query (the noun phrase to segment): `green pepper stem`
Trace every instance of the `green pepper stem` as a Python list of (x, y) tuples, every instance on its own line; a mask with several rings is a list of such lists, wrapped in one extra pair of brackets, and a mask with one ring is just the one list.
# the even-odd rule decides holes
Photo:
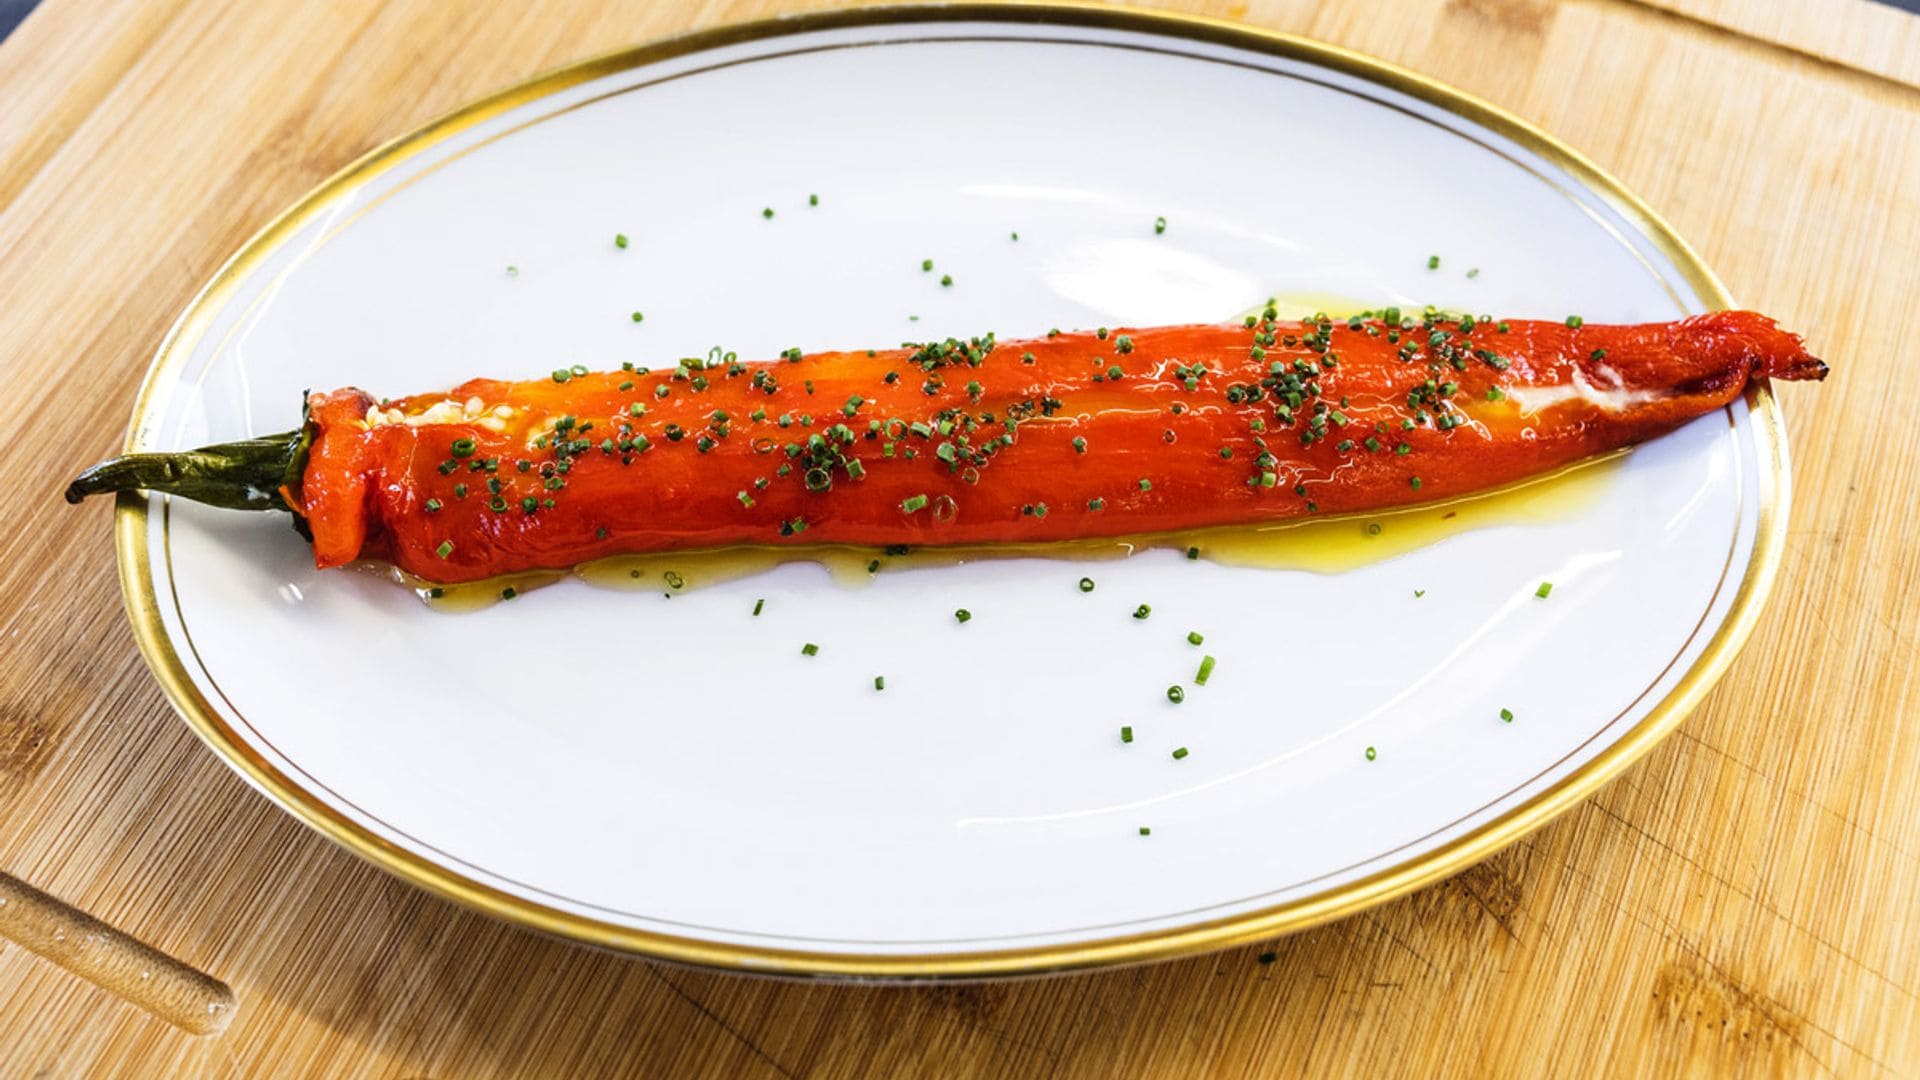
[(260, 511), (293, 511), (281, 493), (282, 485), (297, 486), (310, 439), (307, 427), (295, 431), (172, 453), (133, 453), (107, 460), (85, 470), (66, 488), (65, 501), (75, 505), (91, 494), (139, 490), (172, 495), (223, 508)]

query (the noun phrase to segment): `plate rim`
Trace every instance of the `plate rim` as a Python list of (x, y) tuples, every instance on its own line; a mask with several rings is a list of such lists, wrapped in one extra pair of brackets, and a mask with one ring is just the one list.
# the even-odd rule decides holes
[[(1750, 384), (1747, 399), (1758, 461), (1758, 513), (1753, 549), (1727, 614), (1692, 666), (1648, 714), (1590, 761), (1500, 816), (1428, 852), (1318, 894), (1202, 922), (1092, 939), (994, 950), (923, 954), (861, 953), (732, 943), (646, 930), (573, 913), (494, 888), (384, 839), (317, 798), (244, 742), (197, 689), (162, 622), (148, 544), (150, 497), (125, 493), (117, 502), (114, 530), (121, 596), (139, 651), (175, 711), (223, 763), (284, 811), (372, 864), (430, 893), (527, 928), (590, 944), (701, 967), (762, 974), (901, 980), (1027, 975), (1141, 962), (1218, 950), (1295, 932), (1357, 913), (1464, 870), (1570, 809), (1652, 749), (1693, 710), (1723, 675), (1752, 631), (1783, 559), (1791, 481), (1784, 426), (1777, 401), (1764, 381)], [(879, 5), (731, 23), (640, 43), (550, 70), (454, 109), (359, 156), (295, 201), (242, 244), (191, 298), (160, 344), (136, 394), (124, 448), (137, 451), (158, 388), (187, 358), (181, 342), (198, 339), (237, 285), (274, 249), (350, 188), (476, 124), (543, 97), (622, 71), (724, 46), (837, 28), (963, 22), (1027, 23), (1113, 29), (1230, 46), (1327, 68), (1406, 94), (1500, 135), (1557, 166), (1633, 224), (1712, 308), (1734, 306), (1725, 286), (1663, 218), (1596, 163), (1527, 120), (1441, 81), (1339, 45), (1217, 18), (1175, 12), (1121, 9), (1088, 0), (964, 0), (953, 3)]]

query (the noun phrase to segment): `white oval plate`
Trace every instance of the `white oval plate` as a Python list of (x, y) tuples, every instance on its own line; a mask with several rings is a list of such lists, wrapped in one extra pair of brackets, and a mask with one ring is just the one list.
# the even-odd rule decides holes
[[(1588, 510), (1545, 523), (1488, 527), (1346, 574), (1233, 569), (1156, 550), (1113, 564), (1030, 559), (898, 572), (849, 590), (807, 564), (670, 598), (567, 582), (470, 615), (444, 615), (371, 575), (316, 571), (285, 519), (130, 499), (120, 517), (124, 586), (144, 651), (184, 715), (234, 767), (307, 822), (412, 881), (534, 926), (663, 957), (763, 971), (905, 976), (1033, 971), (1167, 955), (1271, 934), (1351, 911), (1464, 866), (1564, 808), (1654, 742), (1704, 691), (1742, 637), (1776, 556), (1787, 473), (1770, 401), (1759, 396), (1638, 449)], [(1534, 129), (1432, 82), (1322, 45), (1193, 20), (1085, 8), (975, 8), (831, 14), (676, 39), (550, 75), (456, 114), (353, 165), (249, 244), (194, 303), (157, 359), (135, 416), (134, 448), (179, 448), (293, 427), (302, 390), (355, 384), (392, 395), (569, 364), (668, 363), (720, 342), (746, 356), (984, 332), (1225, 319), (1275, 292), (1302, 291), (1524, 316), (1653, 321), (1724, 304), (1724, 294), (1683, 245), (1610, 179)], [(1202, 651), (1220, 659), (1208, 686), (1191, 684)]]

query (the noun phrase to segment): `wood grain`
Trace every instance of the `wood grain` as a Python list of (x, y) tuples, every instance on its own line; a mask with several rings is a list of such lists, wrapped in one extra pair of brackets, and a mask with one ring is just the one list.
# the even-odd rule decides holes
[(9, 406), (0, 473), (11, 525), (0, 537), (0, 867), (233, 984), (240, 1009), (224, 1036), (197, 1040), (17, 948), (0, 948), (0, 1075), (779, 1075), (1614, 1074), (1911, 1075), (1920, 1065), (1920, 687), (1913, 673), (1920, 619), (1920, 397), (1902, 341), (1920, 275), (1920, 99), (1912, 67), (1916, 21), (1858, 0), (1776, 6), (1767, 0), (1393, 0), (1367, 5), (1201, 0), (1178, 7), (1321, 37), (1432, 73), (1542, 123), (1623, 177), (1698, 246), (1740, 299), (1806, 332), (1836, 367), (1823, 387), (1784, 389), (1798, 483), (1786, 566), (1751, 644), (1700, 710), (1646, 760), (1558, 822), (1450, 881), (1358, 917), (1262, 947), (1100, 975), (929, 990), (775, 983), (669, 968), (554, 942), (453, 908), (372, 870), (295, 824), (231, 776), (174, 718), (135, 654), (115, 593), (106, 506), (72, 510), (57, 498), (66, 475), (118, 445), (138, 378), (169, 321), (223, 257), (280, 208), (355, 154), (473, 96), (545, 67), (653, 36), (809, 5), (733, 0), (683, 6), (599, 0), (538, 8), (399, 0), (48, 0), (0, 50), (0, 393)]

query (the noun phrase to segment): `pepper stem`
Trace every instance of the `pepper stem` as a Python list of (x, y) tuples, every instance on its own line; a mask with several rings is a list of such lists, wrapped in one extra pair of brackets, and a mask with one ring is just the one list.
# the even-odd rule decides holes
[(297, 486), (310, 439), (307, 427), (295, 431), (171, 453), (133, 453), (107, 460), (85, 470), (66, 488), (65, 501), (75, 505), (91, 494), (140, 490), (173, 495), (219, 507), (252, 511), (293, 511), (281, 492), (282, 485)]

